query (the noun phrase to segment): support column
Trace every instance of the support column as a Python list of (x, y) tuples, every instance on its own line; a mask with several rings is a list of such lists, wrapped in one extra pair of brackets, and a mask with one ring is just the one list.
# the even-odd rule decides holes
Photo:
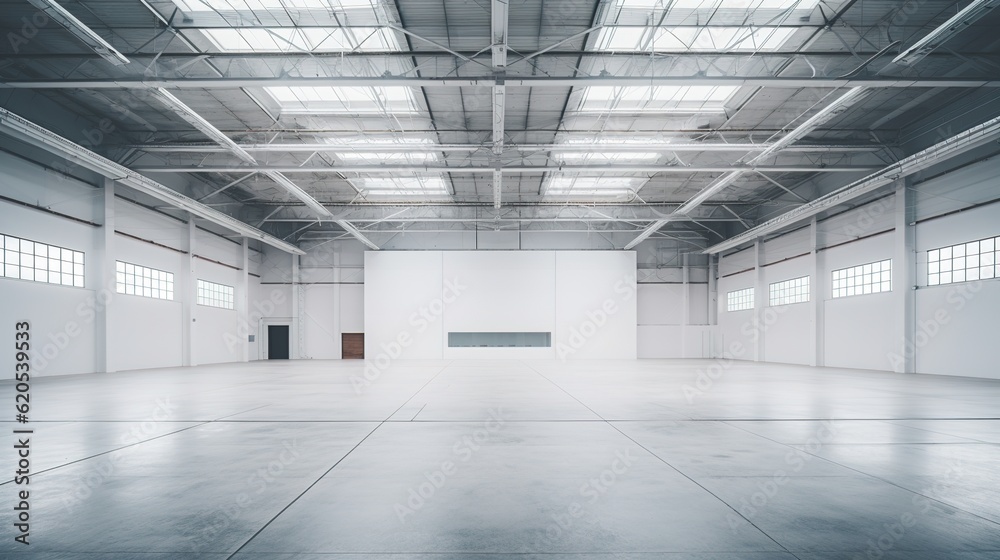
[(892, 287), (895, 304), (895, 338), (897, 351), (890, 358), (893, 371), (904, 373), (914, 373), (916, 369), (915, 329), (916, 267), (914, 210), (912, 207), (915, 203), (909, 189), (910, 179), (900, 179), (895, 182), (895, 215), (894, 248), (892, 268)]
[(709, 344), (708, 355), (704, 357), (716, 358), (721, 356), (716, 350), (717, 330), (719, 309), (718, 308), (718, 282), (717, 278), (718, 262), (718, 256), (714, 254), (709, 256), (708, 271), (708, 304), (707, 315), (709, 327)]
[(812, 277), (811, 284), (811, 321), (814, 330), (812, 360), (811, 366), (825, 366), (825, 303), (828, 291), (828, 278), (823, 261), (823, 254), (819, 251), (818, 224), (817, 218), (813, 216), (810, 223), (810, 238)]
[(291, 338), (290, 345), (290, 359), (300, 359), (302, 356), (302, 337), (304, 334), (301, 329), (300, 321), (302, 304), (300, 290), (299, 291), (300, 283), (300, 261), (298, 255), (292, 254), (292, 285), (291, 283), (292, 297), (291, 322), (290, 333)]
[(95, 317), (95, 372), (113, 372), (113, 352), (109, 308), (113, 305), (112, 301), (116, 294), (116, 282), (115, 223), (115, 185), (113, 179), (105, 178), (103, 185), (103, 217), (94, 262), (97, 272), (94, 276), (95, 280), (95, 297), (97, 301)]
[(682, 341), (681, 358), (688, 358), (687, 346), (689, 333), (691, 296), (690, 281), (690, 272), (689, 253), (681, 253), (682, 269), (683, 295), (682, 324)]
[(187, 252), (183, 269), (179, 289), (174, 292), (180, 296), (182, 308), (182, 319), (183, 323), (182, 332), (182, 366), (197, 366), (197, 359), (195, 350), (196, 330), (195, 306), (197, 293), (196, 284), (195, 258), (196, 248), (196, 228), (193, 214), (188, 214), (187, 227)]
[(247, 332), (242, 335), (239, 360), (245, 362), (249, 362), (249, 342), (248, 333), (250, 329), (249, 317), (249, 240), (246, 236), (241, 238), (241, 274), (239, 291), (236, 300), (238, 322), (237, 327), (237, 333), (241, 332), (240, 326), (247, 325)]
[(754, 342), (754, 362), (760, 362), (765, 360), (765, 334), (763, 330), (764, 320), (764, 313), (769, 296), (764, 276), (763, 264), (764, 264), (763, 244), (761, 239), (757, 238), (754, 243), (755, 265), (755, 278), (754, 303), (755, 327), (752, 331), (756, 333), (756, 338)]

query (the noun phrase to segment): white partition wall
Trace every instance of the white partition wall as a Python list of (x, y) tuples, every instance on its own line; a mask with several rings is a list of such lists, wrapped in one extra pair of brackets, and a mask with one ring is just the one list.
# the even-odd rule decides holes
[[(469, 358), (634, 359), (636, 355), (636, 313), (635, 256), (634, 252), (572, 251), (460, 251), (380, 252), (365, 254), (365, 313), (366, 357), (397, 354), (403, 358)], [(549, 333), (549, 345), (529, 347), (448, 347), (448, 333)]]

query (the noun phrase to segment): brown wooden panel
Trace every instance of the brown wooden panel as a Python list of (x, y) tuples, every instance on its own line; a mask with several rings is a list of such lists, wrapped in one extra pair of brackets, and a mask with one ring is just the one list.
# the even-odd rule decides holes
[(364, 359), (364, 333), (342, 333), (342, 359)]

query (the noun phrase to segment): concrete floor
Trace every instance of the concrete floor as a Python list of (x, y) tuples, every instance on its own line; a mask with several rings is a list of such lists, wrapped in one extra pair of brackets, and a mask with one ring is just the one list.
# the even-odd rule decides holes
[[(31, 546), (13, 542), (14, 452), (9, 421), (0, 460), (3, 474), (0, 558), (65, 559), (435, 559), (811, 559), (1000, 559), (1000, 381), (741, 363), (651, 361), (590, 363), (453, 361), (399, 362), (364, 384), (361, 362), (273, 362), (36, 379), (32, 388)], [(13, 403), (11, 382), (3, 382), (3, 402)]]

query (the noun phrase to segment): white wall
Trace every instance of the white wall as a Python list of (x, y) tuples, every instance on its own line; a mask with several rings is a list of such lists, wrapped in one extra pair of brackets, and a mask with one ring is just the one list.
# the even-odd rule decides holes
[[(248, 334), (254, 334), (254, 323), (238, 312), (195, 305), (195, 291), (186, 289), (184, 272), (188, 264), (188, 224), (120, 198), (114, 200), (115, 220), (112, 251), (107, 260), (120, 260), (175, 273), (175, 300), (167, 301), (115, 293), (115, 285), (97, 286), (101, 271), (100, 252), (104, 243), (103, 212), (104, 190), (51, 173), (32, 163), (8, 154), (0, 154), (0, 167), (3, 171), (2, 195), (31, 205), (38, 204), (59, 215), (0, 200), (0, 232), (86, 253), (85, 289), (0, 278), (0, 331), (12, 330), (15, 320), (29, 319), (37, 345), (35, 375), (90, 373), (99, 370), (99, 349), (108, 339), (108, 370), (116, 371), (181, 365), (189, 349), (194, 364), (241, 361)], [(235, 287), (237, 300), (242, 297), (242, 266), (242, 246), (198, 228), (195, 237), (194, 277)], [(104, 307), (107, 302), (107, 333), (99, 321), (95, 308)], [(255, 272), (258, 258), (252, 250), (250, 272)], [(189, 344), (184, 328), (191, 318), (191, 336)], [(257, 279), (251, 276), (251, 289), (259, 292)], [(0, 353), (14, 361), (6, 347)], [(185, 318), (185, 305), (190, 307), (191, 317)]]
[(639, 283), (637, 295), (638, 317), (638, 358), (710, 358), (715, 329), (709, 326), (708, 285), (703, 283)]
[(1000, 235), (1000, 202), (989, 205), (919, 223), (916, 232), (918, 290), (915, 303), (917, 321), (914, 342), (916, 349), (916, 371), (922, 373), (982, 377), (1000, 379), (1000, 373), (994, 351), (998, 338), (998, 318), (1000, 314), (1000, 279), (994, 279), (935, 286), (926, 286), (926, 255), (928, 250)]
[[(507, 358), (635, 358), (636, 341), (635, 256), (630, 252), (563, 252), (541, 251), (513, 252), (494, 251), (486, 252), (393, 252), (383, 251), (365, 253), (365, 308), (366, 355), (369, 359), (394, 351), (393, 341), (399, 341), (403, 358), (460, 358), (464, 357)], [(552, 332), (553, 346), (549, 348), (447, 348), (447, 332)]]

